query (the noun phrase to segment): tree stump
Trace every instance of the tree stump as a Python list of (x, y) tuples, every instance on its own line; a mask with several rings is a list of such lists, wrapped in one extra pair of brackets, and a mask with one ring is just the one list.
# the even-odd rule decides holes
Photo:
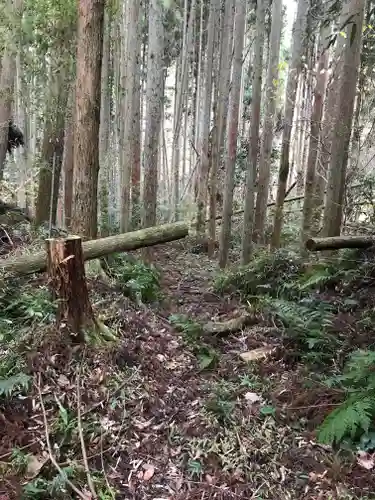
[(93, 312), (89, 297), (86, 280), (81, 238), (77, 236), (70, 236), (67, 238), (61, 238), (57, 239), (53, 238), (46, 240), (47, 250), (47, 268), (53, 299), (57, 301), (58, 307), (56, 320), (58, 326), (68, 331), (75, 343), (82, 343), (86, 341), (85, 334), (90, 331), (104, 334), (110, 340), (114, 340), (114, 336), (110, 334), (109, 330), (96, 319)]

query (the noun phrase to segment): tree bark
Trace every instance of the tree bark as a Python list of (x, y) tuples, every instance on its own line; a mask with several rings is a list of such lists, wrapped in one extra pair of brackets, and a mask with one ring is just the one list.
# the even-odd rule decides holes
[(338, 107), (338, 112), (334, 122), (332, 148), (327, 191), (326, 203), (324, 213), (323, 236), (336, 236), (340, 234), (345, 190), (346, 173), (353, 116), (354, 105), (360, 60), (363, 21), (366, 0), (347, 0), (343, 10), (351, 20), (346, 29), (347, 35), (340, 84)]
[(81, 343), (85, 343), (85, 332), (92, 329), (96, 324), (87, 289), (81, 237), (72, 236), (66, 239), (47, 239), (47, 268), (53, 300), (57, 301), (58, 307), (56, 319), (58, 327), (61, 327), (69, 333), (74, 342)]
[(229, 104), (228, 133), (228, 150), (225, 165), (226, 170), (222, 225), (220, 236), (220, 241), (219, 264), (222, 268), (226, 266), (228, 258), (230, 237), (231, 235), (231, 219), (233, 207), (234, 173), (237, 148), (237, 143), (240, 101), (242, 69), (243, 65), (243, 54), (246, 8), (245, 3), (241, 0), (237, 0), (236, 5), (234, 35), (234, 51), (232, 85)]
[(2, 20), (6, 36), (9, 38), (3, 52), (1, 63), (0, 90), (0, 182), (3, 178), (7, 150), (8, 136), (8, 126), (12, 113), (12, 106), (14, 99), (14, 87), (16, 71), (16, 53), (19, 42), (16, 38), (17, 34), (21, 28), (20, 24), (22, 17), (23, 0), (7, 0), (5, 8), (6, 18)]
[(79, 0), (78, 17), (77, 60), (76, 89), (76, 109), (74, 133), (74, 173), (72, 229), (74, 233), (90, 238), (95, 238), (97, 234), (97, 201), (99, 162), (99, 134), (101, 91), (101, 74), (103, 39), (103, 24), (105, 0)]
[[(178, 223), (166, 224), (132, 232), (95, 240), (87, 241), (83, 242), (83, 255), (84, 260), (90, 260), (105, 256), (112, 253), (129, 251), (174, 241), (188, 236), (188, 224), (179, 221)], [(0, 269), (6, 272), (12, 273), (27, 274), (44, 271), (46, 268), (46, 255), (42, 252), (33, 255), (0, 259)]]
[[(47, 106), (45, 127), (41, 157), (41, 164), (39, 173), (38, 192), (36, 206), (35, 221), (37, 225), (49, 220), (55, 225), (56, 221), (57, 204), (58, 196), (64, 145), (64, 126), (67, 103), (67, 83), (64, 69), (60, 69), (56, 75), (55, 67), (51, 71), (51, 93), (49, 103)], [(60, 61), (60, 65), (64, 64)]]
[(266, 218), (270, 179), (270, 168), (276, 108), (276, 96), (278, 84), (280, 43), (282, 26), (282, 0), (273, 0), (272, 5), (272, 18), (268, 64), (266, 82), (266, 97), (263, 133), (259, 164), (258, 190), (256, 200), (254, 230), (254, 240), (260, 243), (265, 241), (265, 224)]
[(209, 10), (208, 35), (205, 70), (205, 89), (204, 100), (201, 113), (202, 117), (203, 125), (201, 133), (200, 146), (199, 170), (197, 178), (198, 179), (197, 194), (197, 205), (196, 228), (197, 233), (204, 233), (205, 223), (205, 216), (207, 203), (208, 185), (209, 161), (209, 140), (212, 97), (212, 82), (213, 58), (215, 35), (215, 30), (217, 25), (219, 10), (219, 0), (211, 0)]
[(74, 168), (73, 159), (74, 125), (75, 97), (75, 87), (72, 83), (69, 95), (65, 119), (64, 147), (62, 163), (63, 180), (64, 190), (64, 226), (70, 230), (71, 225), (73, 194), (73, 166)]
[(149, 7), (149, 38), (147, 72), (146, 95), (146, 126), (144, 150), (144, 177), (143, 210), (142, 219), (143, 227), (150, 227), (156, 224), (158, 165), (158, 153), (159, 147), (162, 105), (162, 101), (164, 93), (164, 70), (163, 63), (165, 42), (165, 38), (163, 20), (163, 9), (161, 0), (151, 0)]
[(102, 58), (101, 81), (101, 99), (100, 116), (99, 139), (99, 162), (100, 166), (99, 173), (99, 193), (100, 223), (100, 235), (103, 237), (110, 235), (109, 224), (109, 188), (110, 178), (109, 171), (110, 169), (108, 156), (110, 144), (111, 104), (111, 94), (112, 90), (110, 78), (111, 33), (112, 19), (110, 9), (106, 8), (104, 15), (103, 49)]
[(289, 171), (289, 158), (290, 150), (291, 130), (299, 75), (302, 67), (302, 56), (304, 52), (304, 39), (306, 31), (307, 16), (309, 5), (309, 0), (298, 0), (297, 12), (295, 24), (293, 32), (293, 42), (291, 59), (291, 63), (289, 68), (286, 91), (283, 134), (277, 193), (273, 232), (271, 240), (271, 247), (275, 249), (280, 246), (280, 242), (282, 226), (282, 213), (286, 190)]
[[(190, 49), (192, 43), (193, 29), (195, 18), (195, 0), (191, 0), (188, 25), (183, 25), (183, 45), (181, 53), (181, 60), (179, 77), (175, 91), (175, 111), (173, 137), (172, 150), (173, 193), (173, 205), (174, 219), (176, 222), (179, 218), (180, 183), (180, 156), (179, 152), (180, 146), (180, 137), (184, 102), (188, 87), (188, 61)], [(185, 2), (184, 20), (186, 21), (187, 13), (187, 2)]]
[[(334, 64), (331, 76), (327, 86), (327, 95), (324, 104), (323, 119), (319, 137), (320, 147), (316, 168), (316, 180), (315, 185), (312, 230), (312, 234), (317, 234), (320, 228), (321, 221), (324, 207), (324, 200), (327, 184), (327, 178), (331, 156), (335, 117), (337, 112), (341, 72), (342, 71), (344, 44), (345, 40), (343, 36), (338, 36), (333, 58)], [(345, 20), (344, 16), (341, 16), (339, 24), (342, 25)]]
[(247, 162), (246, 184), (244, 214), (242, 241), (242, 249), (241, 260), (242, 264), (248, 264), (252, 253), (252, 239), (255, 213), (254, 208), (256, 175), (259, 147), (260, 111), (261, 107), (262, 79), (263, 66), (262, 68), (265, 21), (265, 2), (262, 0), (258, 0), (257, 4), (256, 21), (256, 34), (253, 77), (252, 86), (251, 117), (249, 144), (249, 152)]
[(301, 248), (303, 248), (305, 241), (311, 230), (314, 205), (314, 196), (316, 181), (316, 165), (319, 148), (319, 138), (323, 113), (324, 99), (326, 91), (328, 73), (329, 53), (327, 46), (327, 41), (332, 29), (323, 22), (320, 32), (319, 51), (319, 61), (317, 70), (316, 85), (314, 93), (314, 101), (311, 119), (309, 153), (306, 171), (305, 188), (305, 194), (303, 208), (303, 214), (301, 234)]

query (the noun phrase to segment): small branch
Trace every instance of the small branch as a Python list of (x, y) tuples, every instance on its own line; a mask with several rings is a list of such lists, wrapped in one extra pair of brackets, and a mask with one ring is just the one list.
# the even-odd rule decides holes
[(91, 475), (89, 467), (88, 462), (85, 444), (82, 427), (81, 412), (81, 404), (80, 383), (80, 379), (81, 363), (80, 365), (77, 377), (77, 423), (80, 440), (81, 444), (81, 448), (84, 466), (85, 471), (89, 488), (94, 500), (98, 498), (93, 481)]

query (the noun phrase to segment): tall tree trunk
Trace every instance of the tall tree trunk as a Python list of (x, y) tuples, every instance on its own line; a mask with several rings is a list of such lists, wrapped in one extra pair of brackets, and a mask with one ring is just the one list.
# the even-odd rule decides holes
[(228, 135), (228, 151), (225, 164), (226, 166), (225, 186), (222, 223), (220, 237), (220, 245), (219, 264), (222, 268), (226, 266), (228, 258), (229, 248), (231, 233), (231, 223), (233, 199), (234, 179), (234, 173), (236, 157), (239, 115), (241, 84), (243, 61), (243, 54), (246, 8), (244, 0), (236, 0), (235, 22), (234, 35), (234, 53), (232, 79), (232, 85), (229, 104)]
[(26, 209), (28, 212), (30, 207), (29, 184), (30, 165), (29, 162), (29, 136), (27, 114), (27, 107), (28, 103), (27, 94), (27, 85), (25, 81), (23, 70), (24, 64), (23, 53), (19, 45), (16, 58), (15, 98), (15, 116), (16, 122), (23, 132), (25, 144), (23, 148), (23, 152), (18, 155), (16, 161), (20, 163), (20, 167), (18, 170), (19, 177), (17, 183), (19, 187), (17, 194), (17, 202), (19, 206)]
[(0, 180), (2, 180), (3, 176), (7, 151), (8, 133), (8, 125), (12, 115), (12, 108), (14, 97), (14, 87), (16, 71), (16, 50), (18, 45), (18, 41), (15, 34), (18, 33), (18, 28), (21, 21), (23, 4), (23, 0), (8, 0), (5, 9), (5, 25), (9, 31), (5, 29), (5, 33), (8, 38), (3, 53), (1, 63), (0, 90), (1, 88), (0, 99)]
[(103, 50), (102, 58), (101, 81), (101, 99), (100, 116), (99, 139), (99, 162), (100, 166), (99, 175), (99, 195), (100, 217), (100, 236), (104, 237), (110, 234), (108, 211), (109, 207), (109, 165), (108, 158), (110, 139), (110, 107), (111, 95), (110, 74), (111, 26), (112, 19), (108, 8), (106, 8), (104, 15)]
[(220, 40), (216, 36), (215, 45), (217, 56), (214, 56), (213, 75), (213, 85), (212, 112), (214, 125), (211, 132), (210, 143), (209, 189), (209, 210), (208, 233), (208, 256), (213, 257), (215, 252), (216, 242), (216, 216), (218, 196), (217, 197), (218, 169), (218, 141), (217, 118), (217, 105), (218, 97), (219, 75), (219, 68), (220, 60), (218, 56), (220, 52), (219, 48)]
[(136, 35), (136, 39), (134, 43), (135, 49), (134, 81), (132, 99), (132, 120), (130, 134), (130, 157), (132, 158), (131, 175), (132, 180), (131, 185), (132, 219), (132, 229), (139, 229), (141, 221), (140, 207), (140, 193), (141, 171), (141, 137), (142, 133), (141, 122), (141, 63), (142, 25), (141, 21), (144, 14), (144, 10), (140, 4)]
[(121, 176), (121, 204), (120, 229), (122, 233), (128, 231), (130, 222), (130, 201), (132, 170), (133, 157), (131, 156), (132, 152), (132, 141), (134, 117), (134, 112), (133, 108), (135, 87), (137, 83), (135, 79), (138, 73), (137, 72), (139, 41), (138, 35), (140, 20), (140, 0), (126, 2), (127, 12), (125, 16), (124, 50), (125, 54), (122, 80), (123, 78), (123, 87), (125, 94), (123, 100), (123, 144), (121, 150), (122, 157)]
[(230, 84), (230, 76), (232, 61), (234, 14), (235, 7), (234, 0), (224, 0), (225, 9), (221, 19), (220, 41), (219, 46), (220, 50), (219, 69), (216, 73), (216, 77), (214, 103), (214, 126), (212, 134), (211, 151), (210, 188), (210, 195), (209, 254), (211, 257), (214, 253), (216, 236), (216, 220), (217, 204), (221, 210), (223, 195), (223, 186), (224, 182), (221, 170), (222, 158), (223, 157), (224, 135), (226, 125)]
[(326, 91), (328, 73), (329, 55), (329, 51), (327, 45), (327, 41), (331, 32), (330, 26), (323, 22), (320, 29), (319, 50), (319, 60), (317, 70), (316, 84), (314, 94), (314, 98), (313, 109), (311, 119), (309, 152), (307, 164), (305, 186), (305, 191), (303, 203), (303, 216), (301, 234), (301, 249), (304, 250), (305, 241), (310, 235), (314, 203), (314, 195), (316, 180), (316, 165), (319, 147), (319, 138), (323, 113), (324, 99)]
[(74, 136), (74, 173), (72, 230), (77, 234), (83, 237), (95, 239), (97, 235), (97, 201), (99, 162), (99, 135), (101, 88), (101, 75), (103, 40), (103, 25), (105, 0), (79, 0), (78, 11), (77, 67), (76, 84), (76, 102)]
[(331, 157), (327, 187), (327, 195), (324, 213), (323, 236), (335, 236), (340, 235), (342, 219), (345, 188), (346, 170), (348, 159), (348, 149), (350, 141), (355, 97), (359, 69), (364, 15), (366, 0), (347, 0), (344, 5), (343, 10), (351, 20), (346, 29), (347, 33), (339, 91), (338, 111), (334, 125)]
[[(195, 160), (194, 164), (199, 161), (198, 155), (196, 154), (199, 150), (200, 142), (201, 119), (202, 91), (203, 87), (202, 83), (203, 77), (202, 65), (204, 56), (203, 48), (204, 20), (204, 1), (200, 0), (200, 10), (199, 33), (199, 47), (197, 53), (198, 60), (195, 80), (196, 86), (195, 99), (194, 118), (194, 156)], [(194, 201), (197, 202), (199, 174), (198, 171), (194, 176), (194, 180), (193, 184), (194, 188)]]
[(186, 97), (188, 82), (188, 58), (192, 41), (193, 30), (195, 15), (195, 0), (191, 1), (188, 25), (186, 31), (186, 26), (184, 26), (184, 32), (183, 49), (181, 55), (180, 76), (176, 90), (176, 114), (174, 124), (172, 151), (172, 167), (174, 175), (173, 190), (173, 201), (174, 219), (177, 221), (179, 217), (178, 210), (179, 201), (180, 179), (179, 166), (180, 168), (180, 157), (179, 153), (180, 149), (180, 137), (182, 117), (185, 97)]
[(298, 0), (297, 13), (293, 34), (293, 40), (291, 60), (291, 64), (289, 69), (286, 90), (286, 94), (284, 116), (284, 124), (281, 155), (275, 210), (273, 233), (271, 240), (271, 248), (278, 248), (280, 244), (282, 225), (283, 208), (289, 171), (289, 159), (290, 149), (291, 129), (295, 103), (298, 80), (301, 70), (303, 61), (302, 58), (304, 51), (304, 42), (309, 4), (309, 0)]
[(212, 85), (213, 55), (214, 50), (215, 32), (217, 26), (220, 2), (217, 0), (210, 0), (208, 27), (208, 33), (207, 48), (205, 70), (205, 88), (204, 103), (202, 107), (203, 127), (201, 134), (201, 139), (199, 165), (199, 174), (198, 181), (196, 229), (198, 233), (204, 232), (208, 187), (209, 159), (208, 153), (209, 147), (209, 140), (211, 117)]
[(219, 207), (220, 210), (223, 201), (224, 181), (225, 174), (224, 169), (224, 158), (225, 148), (224, 141), (227, 125), (227, 119), (229, 99), (231, 74), (233, 51), (233, 34), (234, 24), (235, 0), (225, 0), (224, 21), (223, 27), (224, 31), (222, 41), (221, 57), (219, 75), (220, 75), (219, 82), (218, 116), (217, 123), (218, 140), (217, 149), (217, 165), (218, 175), (217, 198), (220, 202)]
[(265, 234), (265, 224), (266, 218), (270, 179), (270, 168), (276, 109), (276, 97), (278, 84), (280, 43), (282, 26), (282, 0), (273, 0), (272, 5), (272, 18), (269, 54), (266, 83), (266, 95), (264, 123), (259, 165), (258, 189), (256, 203), (254, 229), (254, 240), (260, 242), (264, 242)]
[(261, 105), (263, 61), (263, 53), (265, 22), (265, 10), (266, 6), (264, 0), (258, 0), (257, 4), (256, 19), (256, 33), (254, 63), (254, 69), (252, 83), (251, 117), (249, 137), (249, 150), (247, 162), (246, 184), (244, 214), (242, 242), (242, 254), (241, 256), (242, 264), (247, 264), (250, 259), (252, 251), (252, 238), (254, 222), (254, 215), (255, 185), (259, 146), (260, 113)]
[[(57, 201), (58, 199), (64, 144), (64, 134), (65, 116), (68, 96), (67, 91), (66, 70), (62, 66), (56, 73), (56, 67), (51, 68), (50, 97), (46, 112), (46, 117), (41, 158), (41, 164), (39, 174), (38, 190), (36, 206), (35, 219), (36, 225), (49, 220), (54, 226), (56, 222)], [(58, 59), (57, 63), (63, 65), (62, 61)]]
[[(333, 59), (334, 63), (331, 77), (328, 82), (327, 91), (327, 96), (324, 104), (323, 119), (319, 137), (320, 147), (318, 154), (316, 169), (316, 178), (313, 203), (313, 218), (311, 231), (314, 236), (319, 232), (324, 206), (325, 193), (327, 184), (327, 177), (331, 155), (332, 144), (334, 131), (333, 129), (335, 117), (338, 110), (339, 85), (342, 68), (344, 53), (344, 44), (345, 40), (343, 36), (339, 36), (337, 41)], [(344, 16), (340, 17), (340, 26), (345, 21)]]
[(156, 224), (157, 195), (157, 169), (162, 107), (162, 101), (164, 94), (164, 73), (163, 62), (165, 39), (163, 20), (163, 9), (161, 4), (161, 0), (151, 0), (149, 7), (149, 38), (147, 72), (146, 95), (146, 126), (144, 150), (144, 181), (143, 204), (143, 227), (149, 227)]
[(75, 103), (75, 85), (72, 83), (69, 95), (65, 120), (64, 149), (62, 163), (63, 180), (64, 190), (64, 200), (63, 204), (64, 208), (64, 224), (67, 229), (71, 228), (72, 209), (73, 199), (73, 181), (74, 159), (73, 149), (74, 137), (74, 125)]

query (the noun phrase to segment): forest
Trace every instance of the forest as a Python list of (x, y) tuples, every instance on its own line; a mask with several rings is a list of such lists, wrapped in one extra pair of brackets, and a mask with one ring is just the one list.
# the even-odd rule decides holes
[(372, 141), (375, 125), (375, 0), (0, 0), (0, 500), (246, 500), (375, 500), (375, 145)]

